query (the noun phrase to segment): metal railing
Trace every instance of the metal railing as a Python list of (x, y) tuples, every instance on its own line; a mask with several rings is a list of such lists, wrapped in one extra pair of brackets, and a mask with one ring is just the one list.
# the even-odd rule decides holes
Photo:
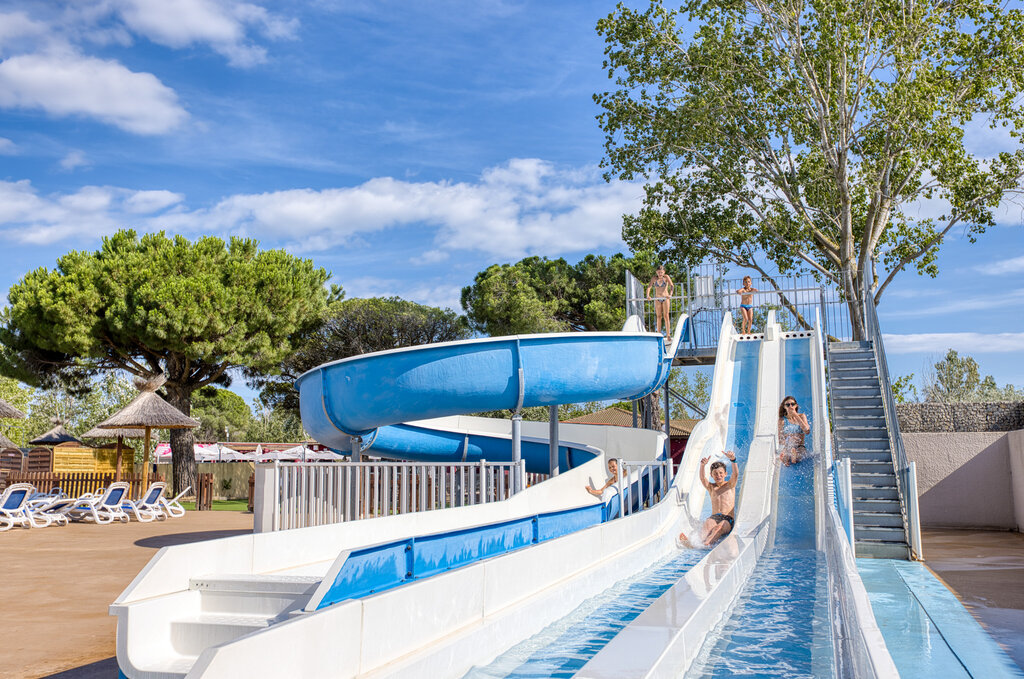
[(862, 270), (861, 281), (862, 306), (864, 321), (864, 338), (871, 342), (881, 389), (884, 416), (895, 469), (902, 514), (908, 543), (912, 553), (912, 557), (919, 560), (923, 559), (916, 487), (916, 468), (908, 462), (900, 431), (883, 342), (877, 315), (869, 282), (873, 280), (872, 273), (872, 260), (866, 259)]
[(483, 461), (477, 462), (434, 464), (407, 462), (273, 462), (273, 509), (272, 530), (283, 530), (336, 523), (376, 517), (498, 502), (510, 498), (526, 479), (525, 463)]
[[(811, 330), (815, 312), (819, 312), (823, 318), (825, 332), (834, 339), (849, 340), (853, 335), (848, 305), (838, 288), (821, 284), (814, 276), (806, 274), (776, 278), (774, 282), (762, 277), (752, 277), (752, 286), (760, 291), (751, 294), (754, 315), (752, 329), (755, 334), (762, 331), (769, 310), (775, 310), (777, 322), (784, 331)], [(681, 350), (694, 352), (713, 349), (717, 346), (722, 322), (727, 312), (731, 313), (738, 329), (741, 322), (740, 305), (744, 294), (735, 292), (742, 288), (742, 277), (725, 277), (723, 268), (717, 265), (704, 265), (689, 273), (681, 281), (675, 281), (675, 294), (669, 297), (669, 324), (682, 313), (690, 317), (689, 341), (681, 345)], [(647, 330), (654, 330), (656, 323), (654, 301), (645, 295), (647, 284), (626, 271), (626, 315), (638, 315)]]
[(617, 458), (619, 472), (615, 486), (620, 502), (621, 509), (619, 516), (624, 517), (654, 506), (665, 496), (672, 482), (672, 459), (667, 458), (654, 461), (629, 461)]

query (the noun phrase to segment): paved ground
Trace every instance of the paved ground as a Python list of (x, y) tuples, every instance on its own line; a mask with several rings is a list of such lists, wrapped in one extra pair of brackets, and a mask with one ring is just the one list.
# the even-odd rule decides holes
[(1016, 663), (1024, 669), (1024, 557), (1024, 534), (1009, 532), (929, 529), (923, 532), (923, 546), (926, 563), (960, 598), (972, 614), (1007, 651)]
[(0, 534), (0, 608), (13, 633), (5, 634), (0, 650), (0, 677), (18, 678), (56, 676), (69, 679), (116, 678), (115, 647), (115, 619), (107, 614), (108, 607), (160, 547), (247, 533), (253, 529), (252, 513), (218, 511), (214, 512), (188, 512), (185, 517), (159, 522), (103, 525), (79, 524), (41, 529), (13, 529)]

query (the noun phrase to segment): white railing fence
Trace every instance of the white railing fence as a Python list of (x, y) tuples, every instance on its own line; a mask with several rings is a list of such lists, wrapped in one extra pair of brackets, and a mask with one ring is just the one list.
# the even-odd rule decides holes
[(369, 462), (276, 462), (257, 465), (254, 510), (256, 517), (254, 532), (283, 530), (330, 524), (376, 517), (496, 502), (507, 499), (527, 485), (538, 482), (547, 475), (525, 474), (525, 462), (482, 462), (433, 464), (410, 462), (373, 461)]
[(617, 458), (619, 473), (615, 486), (618, 496), (623, 499), (621, 503), (622, 509), (619, 516), (626, 516), (654, 506), (665, 496), (672, 482), (672, 459), (653, 461), (629, 461)]

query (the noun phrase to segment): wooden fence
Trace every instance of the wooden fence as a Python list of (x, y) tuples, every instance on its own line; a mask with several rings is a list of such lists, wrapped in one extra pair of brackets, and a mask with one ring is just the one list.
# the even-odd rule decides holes
[[(11, 472), (6, 479), (7, 485), (22, 482), (30, 483), (42, 492), (47, 492), (57, 486), (70, 497), (79, 497), (87, 493), (91, 493), (108, 486), (114, 482), (114, 474), (93, 473), (87, 472), (54, 473), (49, 472)], [(140, 498), (145, 491), (141, 486), (141, 474), (122, 474), (122, 481), (130, 483), (129, 498)], [(154, 474), (149, 477), (150, 482), (165, 480), (160, 475)]]

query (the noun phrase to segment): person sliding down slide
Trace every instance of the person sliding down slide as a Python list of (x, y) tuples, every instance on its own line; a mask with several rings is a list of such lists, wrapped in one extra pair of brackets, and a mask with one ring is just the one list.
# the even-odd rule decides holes
[[(719, 460), (710, 465), (712, 481), (708, 482), (705, 472), (705, 466), (710, 458), (705, 456), (700, 462), (700, 480), (710, 495), (713, 514), (704, 522), (701, 533), (701, 543), (707, 547), (728, 535), (734, 528), (735, 490), (739, 477), (739, 471), (733, 451), (722, 452), (732, 463), (731, 477), (726, 482), (726, 465)], [(688, 537), (680, 532), (679, 541), (683, 546), (691, 546)]]

